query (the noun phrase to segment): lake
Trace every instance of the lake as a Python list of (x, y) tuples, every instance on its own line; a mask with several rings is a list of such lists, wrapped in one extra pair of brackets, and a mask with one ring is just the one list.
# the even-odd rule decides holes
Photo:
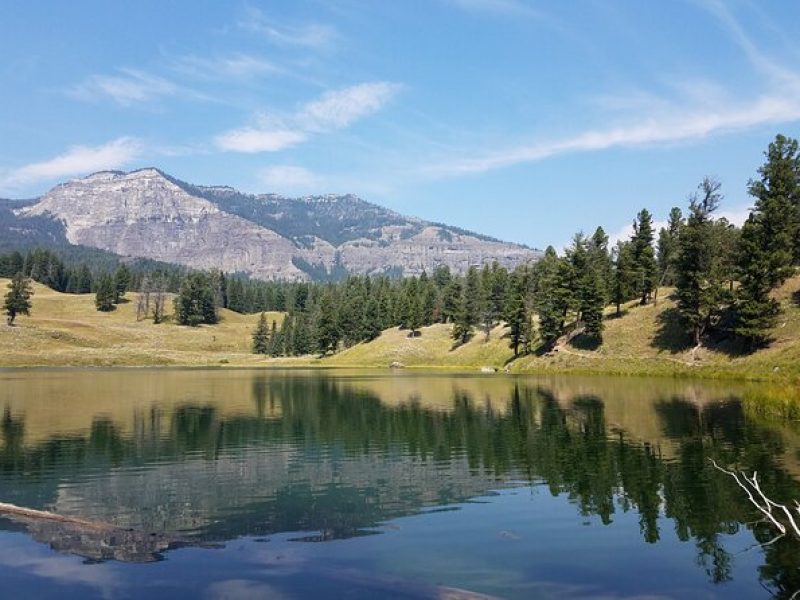
[(760, 389), (752, 385), (685, 380), (477, 375), (400, 371), (281, 370), (64, 370), (0, 370), (0, 502), (57, 513), (66, 521), (0, 514), (0, 596), (4, 598), (371, 598), (790, 598), (800, 587), (800, 544), (787, 537), (763, 546), (775, 536), (730, 477), (714, 468), (711, 461), (758, 471), (765, 489), (778, 500), (800, 499), (800, 428), (758, 416), (750, 398)]

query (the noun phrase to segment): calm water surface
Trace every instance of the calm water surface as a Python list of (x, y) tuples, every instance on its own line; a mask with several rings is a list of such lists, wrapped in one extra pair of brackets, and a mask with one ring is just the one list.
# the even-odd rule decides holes
[(749, 410), (750, 387), (684, 381), (555, 377), (550, 378), (341, 371), (161, 370), (0, 371), (0, 501), (74, 517), (66, 523), (6, 516), (0, 519), (0, 598), (148, 598), (353, 597), (451, 598), (491, 596), (517, 598), (790, 598), (800, 587), (800, 545), (787, 538), (761, 547), (774, 537), (729, 478), (713, 468), (709, 460), (759, 471), (765, 488), (780, 501), (800, 497), (800, 429), (760, 418)]

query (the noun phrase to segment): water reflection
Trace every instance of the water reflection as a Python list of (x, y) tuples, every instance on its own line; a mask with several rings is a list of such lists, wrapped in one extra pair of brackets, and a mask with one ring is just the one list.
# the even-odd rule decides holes
[[(641, 543), (657, 544), (667, 527), (696, 547), (697, 564), (715, 584), (735, 579), (734, 563), (724, 537), (748, 529), (755, 543), (771, 541), (774, 532), (760, 522), (734, 483), (713, 468), (709, 459), (758, 471), (764, 486), (780, 501), (799, 497), (796, 437), (781, 426), (747, 416), (740, 401), (743, 389), (686, 382), (560, 378), (457, 377), (441, 375), (300, 372), (100, 371), (0, 375), (2, 416), (0, 463), (0, 500), (108, 524), (117, 534), (92, 537), (84, 532), (24, 521), (33, 538), (92, 559), (144, 560), (157, 557), (170, 546), (294, 531), (312, 532), (303, 541), (325, 541), (375, 533), (377, 525), (427, 507), (460, 502), (521, 481), (567, 497), (581, 516), (597, 516), (610, 527), (621, 512), (637, 514)], [(798, 545), (787, 537), (764, 548), (760, 581), (777, 595), (788, 597), (800, 587), (796, 558)]]

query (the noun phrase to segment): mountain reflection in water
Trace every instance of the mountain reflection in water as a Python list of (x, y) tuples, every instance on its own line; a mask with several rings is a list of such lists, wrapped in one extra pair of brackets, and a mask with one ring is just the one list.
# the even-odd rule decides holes
[[(696, 547), (696, 563), (714, 583), (735, 578), (734, 562), (722, 539), (737, 532), (749, 530), (753, 543), (765, 543), (774, 537), (731, 480), (715, 469), (709, 460), (758, 471), (763, 484), (780, 502), (800, 497), (799, 435), (791, 429), (750, 415), (742, 402), (747, 386), (659, 380), (457, 376), (405, 373), (237, 371), (109, 371), (0, 372), (0, 501), (108, 524), (114, 533), (91, 534), (76, 528), (5, 517), (0, 527), (26, 529), (32, 538), (92, 560), (142, 561), (158, 558), (170, 547), (302, 531), (302, 541), (325, 541), (379, 533), (386, 522), (438, 506), (450, 507), (504, 488), (526, 485), (568, 498), (579, 517), (595, 516), (610, 526), (621, 513), (637, 514), (640, 543), (658, 544), (666, 527)], [(786, 538), (764, 547), (759, 579), (773, 594), (788, 597), (800, 587), (796, 541)]]

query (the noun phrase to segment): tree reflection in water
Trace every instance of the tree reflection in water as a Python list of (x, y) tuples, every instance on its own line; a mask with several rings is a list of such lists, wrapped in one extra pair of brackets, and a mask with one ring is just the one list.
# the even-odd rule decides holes
[[(702, 403), (676, 395), (643, 398), (660, 435), (650, 440), (607, 420), (608, 391), (584, 386), (574, 393), (537, 381), (510, 379), (501, 397), (477, 396), (473, 390), (453, 384), (449, 404), (432, 406), (417, 394), (388, 401), (372, 388), (334, 376), (252, 376), (250, 412), (226, 413), (224, 392), (215, 401), (185, 401), (166, 410), (157, 406), (134, 414), (132, 427), (124, 428), (106, 416), (96, 414), (88, 431), (53, 435), (29, 444), (25, 440), (25, 411), (3, 410), (0, 461), (0, 500), (79, 514), (144, 534), (155, 533), (160, 543), (149, 550), (137, 535), (105, 537), (96, 544), (119, 547), (106, 553), (88, 548), (93, 541), (79, 535), (59, 535), (50, 528), (28, 524), (31, 535), (63, 549), (96, 559), (138, 556), (134, 545), (155, 557), (177, 539), (194, 543), (287, 531), (319, 532), (303, 539), (319, 541), (374, 533), (376, 524), (432, 506), (459, 502), (522, 479), (568, 498), (582, 516), (596, 515), (605, 524), (612, 524), (618, 512), (636, 511), (643, 542), (658, 544), (664, 527), (672, 527), (681, 541), (694, 541), (698, 564), (715, 583), (735, 577), (732, 560), (723, 539), (745, 527), (761, 545), (774, 537), (774, 532), (763, 523), (732, 480), (715, 469), (710, 460), (758, 471), (765, 488), (780, 501), (800, 497), (800, 487), (785, 468), (787, 450), (781, 429), (765, 421), (749, 419), (736, 396)], [(760, 579), (778, 597), (788, 597), (800, 587), (796, 558), (799, 545), (788, 537), (764, 548)]]

